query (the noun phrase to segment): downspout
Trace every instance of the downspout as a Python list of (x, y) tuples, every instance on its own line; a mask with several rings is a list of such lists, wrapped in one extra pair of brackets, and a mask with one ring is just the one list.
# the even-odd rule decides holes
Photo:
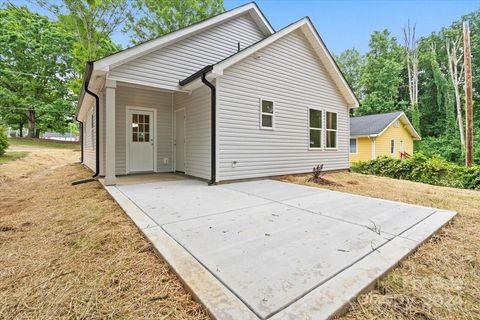
[(92, 178), (96, 178), (99, 174), (100, 170), (100, 162), (99, 158), (100, 154), (100, 143), (99, 145), (100, 137), (100, 116), (99, 99), (98, 95), (91, 91), (88, 88), (92, 72), (93, 72), (93, 62), (89, 61), (87, 64), (87, 68), (88, 72), (86, 76), (84, 84), (85, 92), (89, 94), (95, 98), (95, 109), (96, 133), (95, 137), (96, 143), (96, 165), (95, 172)]
[(214, 85), (206, 79), (206, 73), (208, 72), (203, 72), (201, 76), (201, 80), (204, 84), (210, 88), (211, 92), (211, 178), (208, 182), (208, 185), (213, 185), (216, 181), (216, 89)]
[(79, 138), (81, 149), (80, 165), (81, 164), (83, 164), (84, 158), (84, 150), (83, 145), (84, 141), (83, 136), (84, 132), (84, 123), (77, 118), (79, 117), (75, 117), (76, 121), (79, 122), (80, 128), (79, 128), (80, 133)]

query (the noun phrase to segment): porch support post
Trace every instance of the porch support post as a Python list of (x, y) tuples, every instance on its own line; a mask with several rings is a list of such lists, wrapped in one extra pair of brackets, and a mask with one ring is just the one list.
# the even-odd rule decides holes
[(105, 175), (105, 185), (113, 185), (116, 183), (115, 168), (115, 115), (116, 104), (115, 99), (116, 85), (116, 81), (111, 80), (107, 79), (106, 82), (105, 107)]
[(374, 160), (376, 159), (376, 137), (372, 137), (370, 138), (371, 142), (371, 159)]

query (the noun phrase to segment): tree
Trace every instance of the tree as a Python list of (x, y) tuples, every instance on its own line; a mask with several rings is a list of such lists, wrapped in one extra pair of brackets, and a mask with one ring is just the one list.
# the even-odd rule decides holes
[(418, 56), (416, 34), (416, 26), (411, 27), (409, 21), (407, 26), (403, 28), (404, 36), (404, 45), (407, 68), (408, 84), (409, 97), (410, 105), (410, 111), (412, 115), (413, 122), (413, 126), (418, 129), (420, 128), (420, 120), (419, 116), (418, 103), (418, 79), (419, 75), (418, 62)]
[(364, 57), (354, 48), (343, 51), (339, 56), (335, 56), (335, 59), (346, 79), (349, 84), (352, 88), (354, 92), (359, 100), (363, 99), (364, 94), (361, 82), (362, 68), (364, 67), (365, 61)]
[(370, 49), (365, 58), (365, 65), (362, 69), (361, 84), (365, 91), (365, 95), (360, 107), (357, 112), (359, 114), (367, 114), (396, 111), (404, 109), (407, 102), (400, 99), (400, 88), (403, 83), (403, 78), (402, 73), (405, 67), (402, 51), (395, 37), (391, 37), (387, 29), (382, 31), (375, 31), (372, 35), (369, 44)]
[(124, 31), (127, 32), (131, 31), (130, 39), (132, 43), (137, 44), (160, 36), (187, 26), (215, 15), (224, 11), (223, 0), (133, 0), (133, 6), (136, 11), (128, 14), (128, 19), (125, 25)]
[(38, 5), (49, 11), (56, 16), (59, 22), (67, 31), (74, 35), (75, 42), (72, 50), (73, 62), (75, 69), (75, 76), (73, 80), (70, 84), (71, 89), (75, 92), (79, 92), (81, 85), (81, 78), (84, 72), (85, 62), (102, 58), (120, 50), (120, 46), (114, 44), (111, 39), (111, 35), (121, 27), (125, 21), (130, 10), (130, 0), (62, 0), (58, 2), (54, 2), (47, 0), (35, 0)]
[(4, 9), (0, 9), (0, 64), (0, 113), (6, 121), (22, 125), (24, 121), (28, 123), (28, 137), (36, 137), (36, 129), (53, 129), (59, 131), (64, 131), (74, 110), (73, 96), (67, 85), (74, 73), (72, 66), (71, 54), (73, 42), (73, 37), (55, 22), (50, 21), (47, 17), (30, 12), (26, 7), (15, 7), (8, 4)]

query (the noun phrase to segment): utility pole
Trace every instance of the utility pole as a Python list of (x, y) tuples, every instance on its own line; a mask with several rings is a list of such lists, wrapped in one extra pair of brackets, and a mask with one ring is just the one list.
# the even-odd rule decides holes
[(465, 80), (465, 90), (466, 96), (465, 100), (466, 104), (466, 145), (465, 143), (466, 151), (466, 166), (470, 168), (473, 164), (473, 107), (472, 84), (471, 61), (470, 34), (469, 26), (468, 22), (464, 22), (463, 25), (464, 50)]

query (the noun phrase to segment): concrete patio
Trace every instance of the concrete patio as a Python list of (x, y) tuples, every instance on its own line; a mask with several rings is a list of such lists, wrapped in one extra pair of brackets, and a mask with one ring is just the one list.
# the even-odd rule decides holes
[(204, 182), (191, 179), (170, 180), (144, 183), (140, 180), (105, 188), (149, 239), (199, 301), (203, 303), (214, 318), (221, 319), (324, 319), (344, 310), (359, 293), (368, 288), (381, 276), (435, 232), (455, 216), (454, 212), (371, 198), (271, 180), (234, 183), (208, 187)]

